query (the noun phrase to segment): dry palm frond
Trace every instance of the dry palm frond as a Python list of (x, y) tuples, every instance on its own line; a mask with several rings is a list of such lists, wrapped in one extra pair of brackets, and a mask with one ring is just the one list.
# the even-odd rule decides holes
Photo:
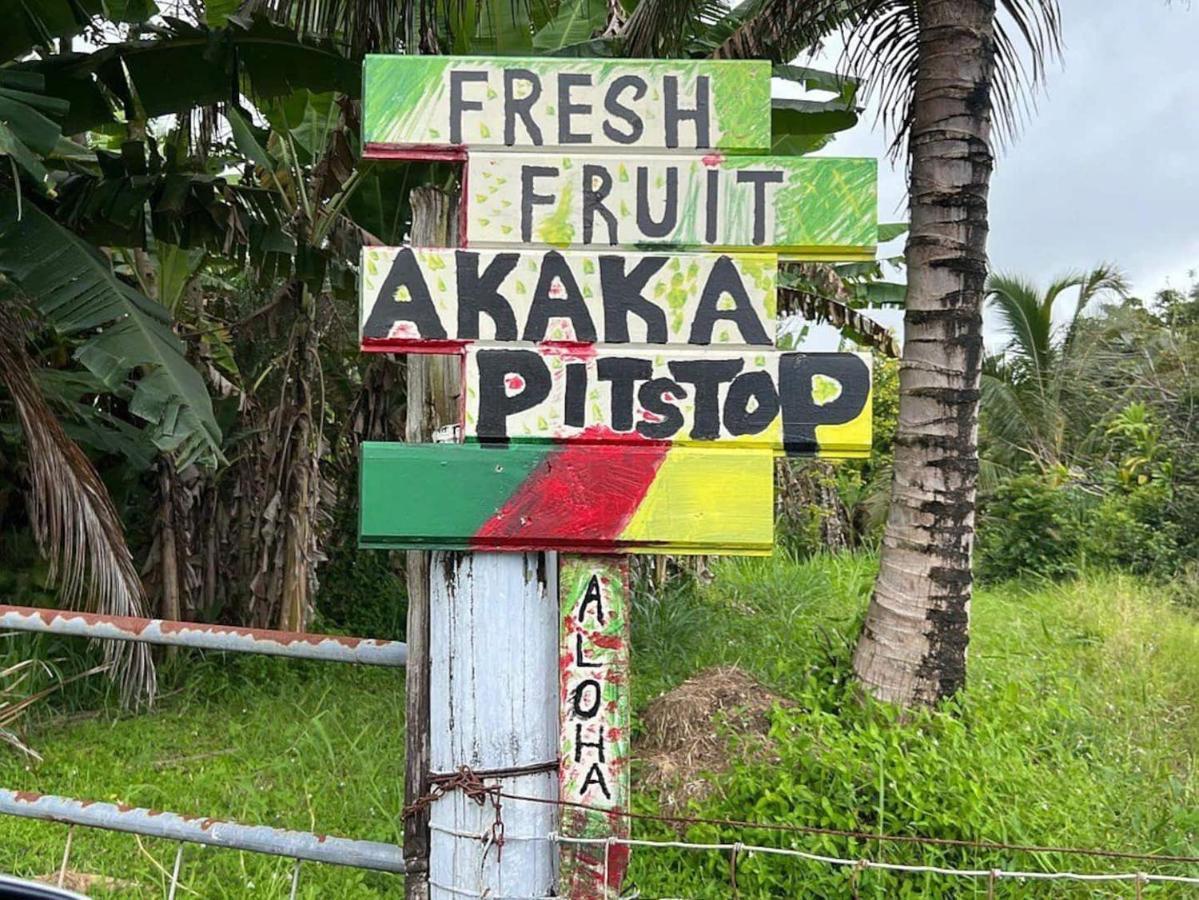
[(847, 332), (854, 339), (875, 349), (887, 357), (899, 358), (900, 346), (893, 333), (887, 328), (851, 306), (852, 296), (844, 281), (830, 265), (805, 263), (792, 265), (791, 270), (799, 276), (799, 287), (778, 287), (780, 314), (798, 314), (810, 321), (828, 324)]
[[(144, 591), (125, 540), (123, 528), (107, 490), (89, 459), (67, 434), (42, 395), (20, 338), (23, 331), (12, 316), (0, 316), (0, 379), (11, 396), (26, 441), (30, 483), (29, 510), (35, 539), (50, 563), (50, 577), (58, 582), (64, 605), (105, 614), (131, 616), (144, 616)], [(157, 681), (149, 647), (138, 643), (105, 642), (105, 659), (120, 682), (123, 703), (152, 702)]]

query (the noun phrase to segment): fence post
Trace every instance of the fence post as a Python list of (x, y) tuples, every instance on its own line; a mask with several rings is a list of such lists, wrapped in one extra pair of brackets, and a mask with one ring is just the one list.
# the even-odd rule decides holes
[[(456, 900), (463, 895), (538, 898), (554, 895), (558, 848), (546, 838), (556, 828), (558, 738), (557, 671), (559, 623), (557, 557), (554, 553), (434, 553), (432, 560), (431, 631), (431, 760), (434, 773), (453, 773), (468, 765), (489, 784), (498, 782), (505, 792), (545, 799), (547, 804), (499, 799), (499, 809), (489, 800), (474, 801), (461, 790), (451, 791), (431, 806), (429, 879), (431, 900)], [(527, 770), (488, 777), (487, 773), (504, 769)]]
[[(409, 653), (406, 676), (405, 757), (405, 803), (409, 805), (429, 791), (429, 625), (430, 579), (429, 552), (411, 551), (407, 552), (407, 638)], [(428, 442), (438, 427), (456, 422), (460, 374), (457, 358), (409, 354), (407, 363), (405, 439), (409, 442)], [(457, 240), (454, 197), (432, 186), (413, 189), (410, 199), (413, 212), (412, 243), (419, 246), (454, 246)], [(429, 812), (418, 807), (404, 822), (404, 854), (411, 867), (405, 881), (406, 900), (428, 900)]]

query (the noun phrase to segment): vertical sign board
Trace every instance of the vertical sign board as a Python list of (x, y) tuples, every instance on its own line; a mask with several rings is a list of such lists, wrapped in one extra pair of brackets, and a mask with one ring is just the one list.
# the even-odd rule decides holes
[[(363, 252), (360, 331), (363, 351), (460, 354), (464, 372), (461, 445), (362, 445), (360, 542), (364, 546), (516, 551), (562, 550), (559, 683), (561, 834), (585, 840), (629, 836), (628, 568), (621, 552), (767, 554), (773, 539), (773, 460), (776, 454), (855, 457), (870, 451), (870, 357), (851, 353), (781, 353), (774, 348), (778, 258), (838, 261), (872, 258), (877, 234), (875, 160), (770, 156), (770, 64), (763, 62), (645, 61), (377, 56), (366, 61), (363, 139), (367, 157), (463, 160), (464, 249), (368, 248)], [(566, 843), (561, 847), (561, 895), (577, 898), (618, 897), (629, 846)], [(508, 880), (488, 887), (509, 895), (521, 890)]]
[[(568, 806), (562, 809), (561, 832), (568, 836), (597, 839), (628, 833), (627, 822), (619, 813), (627, 809), (630, 795), (629, 749), (630, 709), (626, 680), (629, 669), (629, 610), (627, 557), (595, 556), (568, 556), (560, 570), (561, 621), (560, 702), (562, 727), (560, 774), (562, 798), (591, 808)], [(559, 887), (561, 895), (572, 898), (602, 898), (619, 891), (628, 859), (628, 847), (582, 844), (563, 856)]]

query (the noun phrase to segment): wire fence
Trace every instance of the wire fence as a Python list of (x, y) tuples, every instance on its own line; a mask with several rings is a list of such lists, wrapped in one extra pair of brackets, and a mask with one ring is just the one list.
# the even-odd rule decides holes
[[(491, 824), (479, 831), (462, 831), (432, 822), (431, 830), (480, 843), (481, 862), (510, 842), (548, 842), (558, 847), (585, 846), (603, 849), (603, 883), (610, 881), (606, 868), (612, 847), (638, 848), (642, 852), (677, 851), (721, 856), (726, 862), (728, 896), (738, 896), (738, 866), (754, 857), (787, 858), (849, 871), (854, 894), (860, 874), (870, 871), (968, 881), (985, 886), (987, 898), (993, 897), (1000, 882), (1069, 882), (1081, 885), (1128, 883), (1139, 899), (1143, 888), (1156, 884), (1192, 888), (1199, 897), (1199, 857), (1090, 848), (1029, 845), (911, 835), (896, 835), (778, 823), (620, 812), (554, 798), (535, 797), (503, 791), (497, 782), (487, 786), (487, 796), (518, 803), (526, 802), (601, 811), (608, 815), (674, 826), (707, 826), (725, 831), (781, 833), (799, 838), (830, 837), (871, 842), (879, 848), (874, 858), (816, 852), (798, 847), (779, 847), (745, 841), (570, 836), (553, 832), (542, 835), (509, 834)], [(155, 828), (150, 832), (179, 842), (167, 883), (167, 900), (174, 900), (179, 889), (192, 893), (182, 884), (185, 842), (254, 850), (294, 858), (289, 897), (295, 900), (300, 884), (302, 859), (400, 872), (404, 869), (398, 847), (321, 836), (319, 849), (308, 848), (303, 833), (282, 833), (288, 841), (249, 840), (241, 831), (269, 831), (207, 820), (201, 828), (206, 834)], [(964, 867), (887, 861), (881, 857), (885, 843), (993, 852), (1059, 855), (1109, 861), (1139, 861), (1143, 868), (1112, 872), (1056, 871), (1046, 868)], [(75, 826), (142, 832), (142, 827), (107, 820), (108, 804), (86, 804), (107, 814), (78, 815), (72, 806), (77, 802), (27, 795), (9, 798), (24, 807), (23, 815), (69, 824), (57, 882), (61, 885), (69, 864)], [(430, 880), (430, 887), (448, 896), (494, 900), (544, 900), (526, 895), (509, 895)], [(476, 773), (465, 773), (449, 789), (465, 790), (484, 780)], [(1144, 869), (1163, 866), (1195, 867), (1190, 874), (1168, 874)], [(54, 809), (32, 809), (34, 799), (58, 803)], [(178, 819), (169, 814), (150, 813), (154, 818)], [(650, 900), (647, 896), (634, 892), (626, 897)], [(122, 808), (120, 814), (149, 812)], [(232, 830), (217, 835), (216, 824)], [(655, 900), (688, 900), (681, 897), (660, 897)], [(497, 822), (503, 805), (495, 804)]]
[[(1135, 886), (1137, 898), (1141, 896), (1141, 887), (1153, 884), (1175, 884), (1199, 887), (1199, 876), (1166, 875), (1139, 871), (1108, 873), (1087, 873), (1068, 871), (1014, 870), (998, 868), (971, 869), (932, 865), (894, 863), (867, 858), (838, 857), (791, 848), (772, 847), (741, 842), (697, 842), (681, 840), (656, 840), (614, 837), (600, 838), (572, 837), (551, 833), (544, 836), (505, 835), (504, 842), (521, 841), (542, 841), (562, 845), (590, 846), (607, 850), (615, 846), (656, 850), (670, 849), (728, 855), (731, 888), (734, 894), (737, 890), (736, 875), (738, 861), (756, 854), (799, 859), (810, 862), (849, 869), (856, 874), (870, 870), (916, 875), (930, 875), (986, 882), (988, 897), (993, 897), (996, 885), (1003, 880), (1096, 883), (1126, 882)], [(453, 895), (490, 900), (551, 900), (547, 897), (509, 896), (487, 891), (474, 891), (461, 887), (430, 882), (430, 886), (442, 889)], [(475, 833), (437, 827), (439, 831), (460, 838), (476, 839), (485, 846), (492, 843), (489, 831)], [(656, 900), (688, 900), (684, 898), (663, 897)], [(603, 874), (603, 884), (609, 880), (606, 870)], [(610, 855), (606, 851), (602, 857), (606, 862)], [(637, 893), (638, 900), (650, 900)]]
[[(596, 856), (603, 860), (602, 884), (609, 883), (608, 862), (611, 848), (620, 846), (652, 851), (679, 851), (720, 855), (727, 860), (729, 896), (738, 896), (738, 862), (757, 856), (795, 859), (850, 871), (855, 897), (857, 879), (865, 871), (882, 871), (900, 875), (929, 876), (985, 883), (986, 897), (993, 898), (999, 882), (1068, 882), (1093, 885), (1123, 883), (1131, 884), (1138, 899), (1144, 887), (1152, 885), (1176, 885), (1194, 888), (1199, 896), (1199, 873), (1182, 875), (1137, 870), (1110, 872), (1055, 871), (1050, 869), (975, 867), (892, 862), (877, 858), (832, 855), (791, 847), (770, 846), (743, 841), (632, 838), (616, 836), (584, 837), (552, 833), (545, 835), (514, 835), (506, 833), (497, 846), (495, 825), (478, 832), (463, 831), (432, 823), (431, 829), (456, 837), (479, 841), (483, 856), (509, 842), (549, 842), (559, 846), (586, 846), (605, 850)], [(722, 829), (784, 833), (804, 837), (834, 837), (877, 843), (881, 856), (883, 844), (891, 843), (992, 852), (1065, 855), (1091, 859), (1135, 861), (1151, 865), (1199, 866), (1199, 857), (1087, 848), (1012, 844), (989, 841), (871, 833), (862, 831), (753, 821), (671, 816), (604, 809), (583, 803), (510, 793), (491, 785), (493, 795), (508, 801), (536, 803), (603, 812), (608, 815), (675, 826), (707, 826)], [(430, 886), (453, 896), (494, 900), (544, 900), (539, 897), (519, 897), (432, 882)], [(627, 896), (650, 900), (636, 893)], [(672, 897), (657, 900), (686, 900)]]

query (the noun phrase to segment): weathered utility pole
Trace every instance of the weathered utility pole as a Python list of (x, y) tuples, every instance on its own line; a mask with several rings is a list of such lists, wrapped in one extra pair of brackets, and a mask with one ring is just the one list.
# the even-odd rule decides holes
[[(502, 792), (554, 801), (558, 796), (558, 753), (559, 731), (557, 702), (558, 618), (556, 553), (435, 553), (432, 565), (431, 645), (436, 648), (431, 665), (431, 760), (435, 772), (450, 775), (467, 765), (487, 786), (498, 785)], [(434, 900), (453, 900), (463, 895), (542, 898), (555, 894), (558, 849), (547, 837), (556, 829), (557, 811), (553, 804), (502, 799), (477, 803), (460, 789), (448, 793), (431, 807), (430, 896)]]
[[(436, 788), (429, 776), (453, 774), (463, 766), (483, 772), (542, 764), (542, 772), (499, 779), (508, 791), (554, 799), (557, 795), (558, 710), (546, 700), (557, 691), (557, 583), (555, 554), (463, 554), (408, 551), (408, 664), (406, 703), (405, 799), (410, 805)], [(482, 808), (456, 791), (434, 805), (417, 804), (405, 821), (405, 859), (418, 867), (406, 880), (407, 900), (450, 900), (458, 889), (526, 896), (547, 896), (555, 882), (556, 849), (546, 841), (520, 842), (517, 835), (545, 835), (554, 829), (555, 807), (508, 804), (502, 819), (515, 838), (504, 849), (504, 870), (498, 867), (500, 848), (456, 834), (488, 832), (494, 820), (492, 808)], [(454, 356), (408, 355), (408, 398), (406, 439), (413, 443), (432, 441), (439, 428), (458, 423), (461, 362)], [(435, 188), (423, 187), (412, 191), (412, 245), (441, 248), (458, 243), (454, 198)]]

